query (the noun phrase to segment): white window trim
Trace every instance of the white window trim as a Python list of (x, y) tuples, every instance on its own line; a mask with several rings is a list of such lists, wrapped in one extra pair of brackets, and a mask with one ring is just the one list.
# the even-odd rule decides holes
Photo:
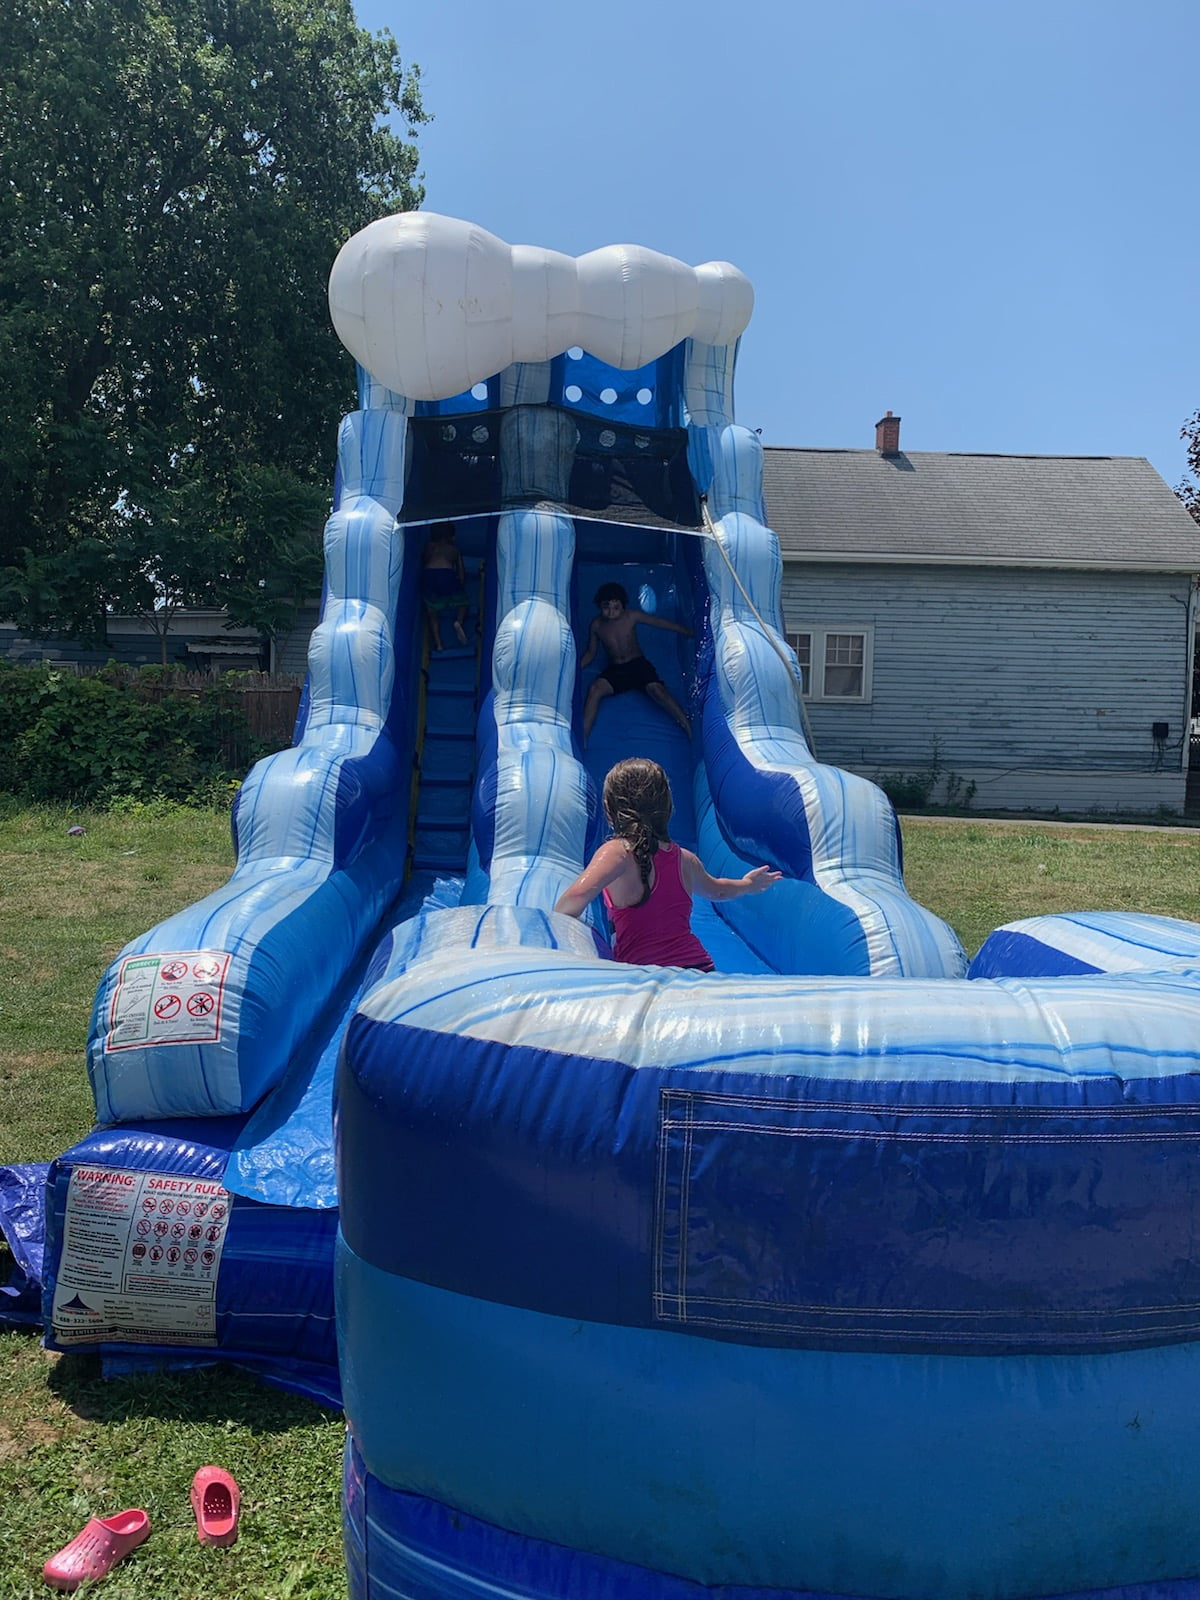
[[(855, 623), (816, 625), (788, 623), (786, 627), (786, 635), (789, 646), (794, 649), (794, 640), (798, 635), (807, 634), (811, 638), (810, 688), (804, 697), (807, 702), (846, 706), (867, 704), (872, 700), (873, 680), (873, 625)], [(863, 686), (861, 696), (827, 695), (824, 691), (826, 637), (832, 634), (853, 634), (863, 638)]]

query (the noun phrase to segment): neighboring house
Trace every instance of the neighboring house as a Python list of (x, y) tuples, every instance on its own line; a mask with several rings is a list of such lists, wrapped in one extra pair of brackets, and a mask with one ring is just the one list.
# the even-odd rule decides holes
[(1200, 528), (1143, 458), (1026, 456), (900, 451), (899, 420), (889, 413), (877, 426), (876, 450), (767, 448), (764, 454), (767, 518), (782, 547), (784, 622), (804, 672), (815, 752), (821, 760), (877, 779), (897, 774), (939, 775), (934, 799), (973, 784), (976, 807), (1152, 812), (1185, 810)]
[(299, 606), (286, 631), (280, 632), (275, 641), (272, 668), (273, 672), (304, 676), (307, 672), (308, 649), (312, 633), (320, 621), (320, 603)]
[[(103, 666), (111, 660), (123, 665), (158, 665), (161, 661), (161, 643), (147, 619), (114, 615), (108, 619), (106, 643), (92, 650), (77, 642), (53, 637), (26, 638), (12, 623), (0, 623), (0, 658), (18, 663), (53, 662), (69, 666)], [(167, 635), (167, 656), (170, 664), (201, 670), (267, 670), (270, 664), (271, 647), (257, 629), (226, 625), (226, 614), (220, 609), (178, 611)]]

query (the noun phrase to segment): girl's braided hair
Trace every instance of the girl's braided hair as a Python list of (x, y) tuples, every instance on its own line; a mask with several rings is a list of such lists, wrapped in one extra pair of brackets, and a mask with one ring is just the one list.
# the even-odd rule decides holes
[(614, 835), (630, 842), (643, 884), (643, 894), (637, 904), (644, 904), (651, 892), (650, 877), (652, 861), (660, 845), (669, 842), (668, 827), (673, 805), (669, 783), (661, 765), (646, 759), (636, 758), (620, 762), (609, 771), (604, 782), (603, 805)]

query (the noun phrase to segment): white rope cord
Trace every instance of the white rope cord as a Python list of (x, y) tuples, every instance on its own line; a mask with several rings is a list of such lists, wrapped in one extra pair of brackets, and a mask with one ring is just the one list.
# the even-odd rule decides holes
[(572, 506), (570, 502), (542, 500), (505, 506), (496, 506), (489, 510), (444, 513), (417, 518), (402, 519), (397, 512), (396, 521), (399, 529), (425, 527), (441, 521), (462, 522), (494, 517), (508, 513), (535, 512), (568, 517), (573, 521), (608, 527), (619, 527), (642, 532), (677, 533), (704, 539), (709, 536), (704, 529), (666, 520), (657, 521), (633, 520), (622, 517), (591, 515)]

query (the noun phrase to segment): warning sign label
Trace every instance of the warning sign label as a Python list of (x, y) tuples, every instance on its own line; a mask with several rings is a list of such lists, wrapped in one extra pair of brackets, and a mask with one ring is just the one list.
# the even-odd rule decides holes
[(63, 1247), (51, 1316), (55, 1338), (62, 1344), (87, 1344), (109, 1339), (138, 1343), (214, 1345), (216, 1341), (216, 1285), (230, 1209), (230, 1195), (219, 1183), (164, 1174), (78, 1166), (71, 1173), (66, 1205)]
[(227, 952), (193, 951), (127, 957), (122, 963), (110, 1010), (106, 1049), (114, 1051), (168, 1043), (213, 1043), (219, 1039), (227, 975), (231, 957)]

